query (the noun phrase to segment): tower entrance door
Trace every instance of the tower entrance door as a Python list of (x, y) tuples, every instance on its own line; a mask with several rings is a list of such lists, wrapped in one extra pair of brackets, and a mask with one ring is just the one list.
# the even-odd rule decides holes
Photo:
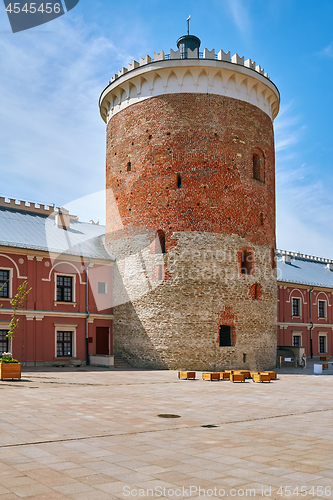
[(109, 328), (107, 327), (96, 327), (96, 354), (103, 355), (109, 355)]

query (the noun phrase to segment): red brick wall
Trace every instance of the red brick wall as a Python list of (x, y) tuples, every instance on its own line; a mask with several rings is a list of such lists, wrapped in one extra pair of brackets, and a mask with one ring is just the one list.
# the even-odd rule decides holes
[[(251, 243), (275, 247), (274, 137), (271, 119), (257, 107), (239, 100), (214, 95), (192, 94), (177, 94), (154, 97), (129, 107), (109, 120), (107, 132), (107, 154), (106, 185), (113, 190), (123, 225), (146, 226), (166, 231), (166, 251), (176, 243), (169, 238), (174, 231), (204, 231), (228, 234), (238, 234)], [(262, 152), (265, 159), (265, 183), (253, 179), (253, 153)], [(107, 208), (107, 233), (114, 229), (114, 215), (109, 204)], [(181, 189), (177, 188), (177, 173), (182, 176)]]

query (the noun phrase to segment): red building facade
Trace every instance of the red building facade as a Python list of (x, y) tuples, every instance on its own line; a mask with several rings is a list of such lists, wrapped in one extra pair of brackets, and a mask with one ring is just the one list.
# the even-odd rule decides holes
[[(53, 208), (27, 206), (24, 202), (19, 205), (0, 198), (0, 225), (1, 231), (0, 254), (0, 302), (1, 306), (0, 325), (0, 352), (11, 351), (14, 357), (25, 365), (80, 365), (86, 363), (108, 365), (113, 365), (112, 294), (112, 261), (103, 248), (103, 239), (104, 227), (82, 223), (65, 212), (63, 220), (59, 222)], [(11, 301), (17, 290), (26, 280), (31, 289), (23, 306), (17, 313), (20, 319), (19, 328), (12, 342), (7, 337), (12, 312)]]
[(304, 347), (307, 356), (315, 357), (333, 354), (333, 309), (332, 305), (333, 291), (333, 261), (326, 259), (288, 252), (278, 252), (278, 347), (287, 346)]

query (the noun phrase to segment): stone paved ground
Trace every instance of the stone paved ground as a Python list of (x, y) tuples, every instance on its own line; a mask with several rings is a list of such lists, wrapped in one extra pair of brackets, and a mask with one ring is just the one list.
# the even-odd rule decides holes
[[(312, 365), (305, 370), (282, 369), (280, 379), (269, 384), (192, 381), (179, 381), (175, 371), (106, 371), (95, 369), (47, 370), (25, 371), (20, 382), (0, 381), (0, 500), (23, 498), (46, 500), (74, 499), (81, 500), (130, 499), (139, 498), (207, 498), (216, 492), (216, 498), (288, 498), (289, 488), (296, 493), (291, 498), (333, 498), (333, 367), (323, 375), (313, 375)], [(156, 416), (165, 413), (178, 414), (181, 418), (163, 419)], [(201, 427), (210, 424), (218, 426), (213, 428)]]

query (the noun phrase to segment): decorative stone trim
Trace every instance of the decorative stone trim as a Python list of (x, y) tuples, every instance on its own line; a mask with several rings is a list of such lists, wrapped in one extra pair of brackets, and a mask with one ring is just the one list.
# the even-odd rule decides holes
[(263, 72), (259, 66), (254, 67), (250, 59), (245, 61), (236, 54), (232, 59), (228, 61), (228, 54), (218, 53), (218, 60), (212, 57), (212, 52), (207, 51), (205, 59), (193, 58), (183, 59), (170, 57), (170, 59), (158, 59), (152, 63), (150, 58), (140, 59), (140, 64), (135, 61), (130, 65), (130, 70), (123, 68), (119, 75), (115, 75), (108, 86), (102, 93), (100, 99), (100, 112), (103, 119), (106, 123), (116, 114), (129, 106), (153, 97), (166, 94), (183, 93), (191, 93), (212, 94), (230, 97), (250, 103), (264, 111), (272, 120), (278, 115), (280, 97), (276, 87)]

